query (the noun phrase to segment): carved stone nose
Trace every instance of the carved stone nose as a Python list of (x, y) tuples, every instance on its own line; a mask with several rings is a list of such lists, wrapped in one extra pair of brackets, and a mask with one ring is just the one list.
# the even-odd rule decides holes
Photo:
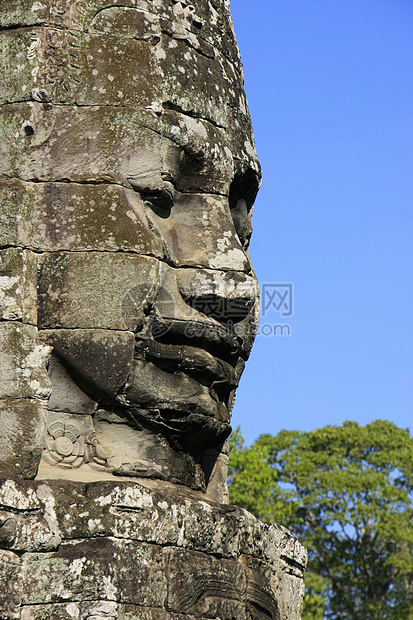
[(258, 287), (254, 278), (243, 273), (237, 272), (224, 272), (209, 270), (184, 269), (178, 271), (178, 284), (181, 294), (187, 305), (206, 316), (224, 324), (233, 324), (241, 322), (249, 316), (258, 298)]
[(212, 270), (182, 269), (175, 269), (165, 266), (163, 279), (158, 291), (154, 304), (156, 314), (165, 319), (192, 321), (201, 321), (210, 320), (217, 321), (222, 324), (239, 323), (249, 316), (258, 299), (258, 286), (254, 278), (243, 273), (235, 272), (220, 272)]

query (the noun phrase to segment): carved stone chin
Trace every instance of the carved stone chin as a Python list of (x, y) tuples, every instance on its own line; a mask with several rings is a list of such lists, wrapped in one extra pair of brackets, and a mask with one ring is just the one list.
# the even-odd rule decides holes
[[(14, 585), (0, 617), (21, 619), (180, 618), (284, 618), (272, 593), (261, 608), (252, 598), (246, 607), (245, 591), (270, 589), (274, 574), (255, 587), (259, 550), (253, 560), (239, 558), (248, 551), (249, 517), (243, 520), (243, 542), (224, 552), (214, 544), (213, 517), (205, 519), (210, 531), (204, 540), (201, 520), (229, 500), (226, 485), (231, 412), (237, 387), (255, 336), (259, 313), (258, 286), (248, 253), (252, 208), (261, 180), (228, 0), (76, 0), (1, 0), (0, 5), (0, 474), (0, 548), (32, 554), (25, 565), (10, 551), (0, 552), (0, 573)], [(168, 504), (169, 526), (145, 539), (146, 519), (136, 518), (125, 531), (128, 510), (151, 509), (154, 522), (165, 507), (161, 494), (187, 497), (185, 507)], [(152, 590), (139, 587), (114, 558), (124, 554), (127, 566), (151, 567)], [(194, 588), (189, 601), (181, 596), (187, 570), (206, 592), (201, 604)], [(48, 553), (48, 571), (37, 573), (36, 554)], [(213, 574), (217, 570), (228, 587), (216, 590)], [(234, 522), (222, 507), (222, 528)], [(100, 521), (105, 510), (112, 516), (108, 527)], [(179, 523), (180, 530), (168, 539), (168, 528)], [(175, 579), (170, 572), (174, 564), (181, 570)], [(164, 580), (175, 584), (167, 594)], [(15, 489), (14, 478), (24, 486)]]

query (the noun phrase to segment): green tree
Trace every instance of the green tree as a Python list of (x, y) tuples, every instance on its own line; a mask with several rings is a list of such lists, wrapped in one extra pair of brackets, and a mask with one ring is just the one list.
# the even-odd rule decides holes
[(413, 441), (408, 432), (387, 421), (376, 421), (364, 427), (354, 422), (345, 422), (342, 427), (328, 426), (311, 432), (281, 431), (277, 436), (261, 435), (251, 447), (245, 447), (239, 428), (231, 439), (229, 479), (230, 501), (247, 509), (262, 520), (279, 522), (291, 529), (309, 551), (303, 620), (413, 620)]

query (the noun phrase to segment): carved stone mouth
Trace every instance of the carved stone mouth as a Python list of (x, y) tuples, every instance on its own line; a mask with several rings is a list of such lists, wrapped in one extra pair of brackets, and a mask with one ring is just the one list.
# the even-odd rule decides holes
[[(135, 350), (135, 359), (147, 364), (147, 368), (154, 367), (171, 378), (175, 376), (178, 382), (184, 375), (202, 388), (203, 396), (185, 411), (181, 411), (182, 403), (178, 400), (171, 403), (168, 411), (173, 412), (173, 418), (182, 418), (190, 411), (200, 413), (204, 408), (204, 414), (225, 422), (229, 421), (235, 390), (238, 384), (243, 365), (234, 367), (223, 360), (215, 357), (203, 349), (186, 345), (165, 344), (154, 341), (138, 341)], [(205, 397), (207, 393), (211, 400), (210, 405), (205, 408)]]
[(148, 340), (137, 342), (135, 348), (135, 356), (148, 359), (162, 370), (169, 372), (173, 372), (180, 370), (188, 374), (197, 378), (201, 383), (210, 384), (211, 382), (224, 383), (234, 387), (238, 384), (239, 378), (239, 374), (234, 366), (223, 360), (214, 356), (204, 349), (197, 347), (184, 344), (166, 344), (155, 341)]
[(172, 320), (168, 321), (153, 316), (149, 333), (136, 336), (135, 350), (134, 355), (136, 359), (149, 361), (161, 371), (170, 375), (183, 373), (207, 389), (210, 397), (216, 403), (214, 413), (218, 420), (228, 422), (233, 403), (235, 391), (245, 364), (242, 354), (242, 340), (236, 336), (223, 326), (212, 323), (203, 322)]
[[(128, 408), (129, 414), (137, 423), (170, 437), (178, 438), (181, 445), (213, 446), (225, 439), (230, 431), (229, 421), (235, 393), (244, 365), (239, 341), (224, 328), (190, 322), (173, 320), (162, 324), (163, 332), (148, 328), (136, 335), (133, 371), (124, 392), (118, 395), (117, 401)], [(188, 333), (188, 329), (196, 329), (196, 334)]]

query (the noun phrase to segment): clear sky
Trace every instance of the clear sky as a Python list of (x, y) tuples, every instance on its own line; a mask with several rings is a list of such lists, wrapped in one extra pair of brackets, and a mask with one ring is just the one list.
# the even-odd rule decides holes
[[(413, 2), (409, 0), (232, 0), (231, 9), (245, 72), (245, 80), (258, 153), (263, 169), (263, 183), (254, 208), (254, 234), (249, 251), (261, 285), (293, 283), (293, 316), (281, 316), (279, 304), (288, 289), (267, 286), (264, 302), (270, 306), (266, 316), (261, 318), (261, 329), (277, 335), (258, 335), (239, 388), (233, 416), (233, 426), (240, 424), (248, 444), (264, 431), (275, 434), (282, 428), (308, 430), (353, 419), (363, 425), (377, 419), (387, 419), (404, 428), (413, 426)], [(275, 325), (289, 325), (290, 336), (281, 336)]]

